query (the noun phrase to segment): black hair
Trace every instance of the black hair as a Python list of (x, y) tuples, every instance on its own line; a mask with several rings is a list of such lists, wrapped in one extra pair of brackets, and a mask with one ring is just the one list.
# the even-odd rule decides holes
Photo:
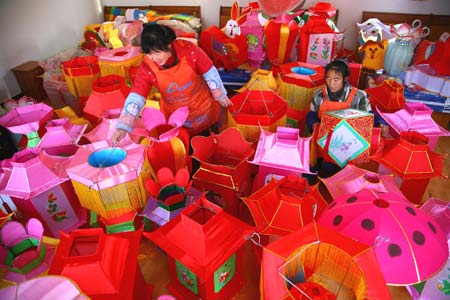
[(169, 51), (171, 43), (176, 39), (176, 35), (173, 29), (167, 26), (154, 23), (148, 23), (144, 25), (143, 30), (141, 34), (141, 48), (144, 53), (149, 53), (152, 51), (158, 52), (161, 51)]
[(331, 61), (330, 63), (325, 66), (325, 72), (326, 74), (329, 70), (333, 70), (337, 72), (342, 74), (343, 78), (346, 79), (350, 74), (349, 68), (347, 64), (344, 61), (336, 59), (336, 60)]

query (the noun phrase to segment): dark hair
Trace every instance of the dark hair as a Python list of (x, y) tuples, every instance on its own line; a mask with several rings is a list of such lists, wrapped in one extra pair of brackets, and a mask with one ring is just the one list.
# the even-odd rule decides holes
[(333, 70), (339, 73), (341, 73), (344, 79), (348, 77), (350, 74), (349, 68), (347, 64), (344, 61), (340, 60), (334, 60), (325, 66), (325, 72), (326, 74), (329, 70)]
[(168, 51), (172, 42), (176, 39), (176, 35), (173, 29), (167, 26), (161, 25), (154, 23), (148, 23), (144, 25), (143, 30), (141, 34), (141, 48), (144, 53), (149, 53), (152, 51)]

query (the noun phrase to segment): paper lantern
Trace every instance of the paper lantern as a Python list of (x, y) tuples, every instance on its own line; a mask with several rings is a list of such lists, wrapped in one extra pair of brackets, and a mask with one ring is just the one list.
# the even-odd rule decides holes
[(258, 172), (255, 178), (253, 186), (253, 191), (257, 190), (269, 182), (272, 177), (282, 177), (288, 175), (292, 175), (301, 176), (303, 173), (308, 174), (312, 174), (309, 167), (310, 149), (311, 137), (303, 138), (299, 137), (299, 129), (283, 127), (278, 127), (276, 134), (261, 130), (261, 134), (254, 157), (251, 163), (258, 165)]
[(228, 214), (224, 210), (208, 201), (203, 196), (167, 224), (151, 232), (143, 232), (144, 236), (151, 240), (167, 254), (169, 262), (170, 281), (167, 286), (168, 291), (179, 300), (198, 299), (231, 299), (245, 283), (242, 274), (245, 267), (242, 263), (242, 246), (246, 243), (246, 238), (252, 231), (251, 226)]
[(342, 168), (350, 161), (356, 164), (369, 161), (370, 149), (371, 147), (374, 118), (373, 114), (353, 109), (346, 109), (344, 110), (334, 111), (323, 113), (319, 128), (316, 142), (320, 148), (325, 158), (329, 158)]
[(239, 212), (240, 202), (240, 197), (248, 195), (251, 189), (250, 166), (247, 160), (253, 155), (254, 151), (251, 144), (245, 140), (237, 128), (228, 128), (219, 134), (212, 134), (208, 137), (196, 136), (192, 138), (191, 143), (193, 150), (192, 157), (199, 161), (200, 167), (193, 176), (193, 186), (201, 191), (211, 191), (216, 204), (220, 204), (227, 212), (237, 216)]
[(114, 75), (118, 75), (124, 78), (127, 83), (132, 83), (132, 77), (130, 73), (130, 68), (137, 68), (141, 63), (145, 54), (141, 53), (140, 47), (132, 46), (123, 46), (125, 47), (114, 48), (116, 49), (102, 51), (99, 57), (98, 62), (100, 69), (101, 76)]
[(4, 173), (0, 185), (0, 193), (10, 196), (12, 200), (24, 218), (38, 218), (45, 228), (46, 234), (57, 237), (60, 230), (65, 230), (69, 231), (78, 228), (86, 223), (87, 213), (81, 206), (70, 182), (67, 177), (59, 177), (48, 168), (42, 161), (40, 157), (39, 149), (30, 148), (18, 152), (10, 159), (2, 161), (2, 169)]
[(26, 226), (16, 221), (10, 221), (1, 228), (0, 235), (2, 242), (0, 246), (0, 257), (1, 263), (7, 266), (7, 271), (4, 277), (5, 280), (20, 283), (26, 280), (40, 275), (48, 269), (55, 251), (55, 244), (44, 244), (43, 239), (43, 234), (44, 230), (42, 225), (36, 218), (31, 218), (27, 221)]
[[(97, 142), (103, 140), (111, 140), (112, 136), (116, 129), (121, 111), (121, 108), (116, 108), (112, 109), (109, 109), (103, 112), (100, 122), (91, 130), (87, 133), (83, 136), (92, 143)], [(126, 140), (131, 139), (133, 142), (138, 143), (148, 134), (144, 127), (140, 118), (136, 120), (135, 125), (131, 133), (128, 133), (125, 137)]]
[(282, 14), (276, 18), (269, 20), (265, 26), (264, 31), (266, 41), (266, 53), (268, 61), (274, 66), (278, 66), (289, 61), (291, 52), (297, 39), (300, 30), (298, 24), (292, 20), (300, 13), (298, 12), (294, 14)]
[(49, 106), (43, 103), (38, 103), (29, 105), (19, 106), (13, 109), (6, 114), (0, 117), (0, 125), (1, 125), (14, 133), (23, 134), (27, 136), (27, 147), (35, 147), (40, 140), (40, 129), (42, 129), (45, 123), (51, 119), (53, 115), (53, 109)]
[(328, 204), (323, 199), (306, 196), (311, 192), (311, 187), (304, 178), (289, 175), (279, 180), (273, 179), (266, 185), (248, 197), (243, 199), (244, 203), (248, 206), (256, 226), (256, 232), (263, 235), (270, 235), (278, 237), (284, 236), (290, 233), (298, 230), (318, 217)]
[[(304, 295), (305, 289), (301, 291), (297, 284), (313, 283), (320, 286), (340, 299), (392, 299), (382, 274), (373, 249), (368, 246), (328, 228), (314, 222), (276, 241), (263, 248), (261, 283), (262, 299), (266, 300), (281, 299), (293, 300), (298, 299), (330, 299), (328, 298), (313, 298), (314, 294)], [(301, 295), (301, 298), (294, 298), (294, 295)]]
[(310, 104), (315, 90), (322, 87), (325, 83), (325, 77), (324, 68), (320, 66), (298, 62), (289, 63), (280, 65), (280, 75), (281, 80), (278, 92), (281, 97), (286, 100), (288, 105), (287, 116), (287, 123), (292, 125), (290, 127), (303, 129), (306, 119), (306, 115), (310, 108)]
[(100, 228), (74, 230), (70, 233), (62, 233), (58, 247), (48, 273), (52, 275), (61, 275), (69, 278), (74, 281), (85, 294), (93, 300), (99, 299), (124, 300), (142, 300), (150, 298), (152, 290), (145, 282), (137, 260), (142, 230), (111, 234), (107, 234)]
[(93, 82), (92, 91), (83, 110), (84, 116), (92, 122), (93, 124), (98, 123), (104, 112), (111, 109), (122, 108), (129, 93), (130, 89), (121, 76), (115, 75), (109, 75), (102, 77), (100, 77)]
[[(264, 48), (264, 27), (259, 20), (260, 14), (262, 14), (253, 8), (247, 15), (246, 13), (245, 19), (240, 25), (241, 34), (247, 38), (248, 52), (248, 61), (250, 68), (255, 69), (260, 68), (265, 59), (266, 54)], [(251, 1), (248, 5), (252, 5)]]
[(431, 149), (435, 149), (437, 143), (440, 136), (449, 136), (450, 132), (438, 125), (432, 118), (432, 111), (426, 104), (419, 102), (413, 102), (411, 103), (407, 103), (404, 108), (393, 113), (384, 113), (383, 111), (379, 110), (380, 115), (388, 124), (393, 130), (392, 134), (397, 138), (402, 132), (411, 131), (416, 131), (424, 135), (428, 138), (428, 144)]
[(145, 180), (149, 177), (148, 166), (145, 166), (145, 147), (138, 144), (125, 141), (121, 142), (118, 147), (112, 147), (105, 141), (100, 141), (90, 144), (80, 146), (74, 157), (67, 168), (67, 173), (80, 200), (82, 206), (89, 209), (104, 218), (116, 218), (133, 210), (140, 211), (145, 205), (147, 198), (147, 194), (144, 185)]
[(273, 91), (249, 90), (236, 95), (230, 99), (233, 104), (228, 107), (228, 127), (236, 127), (241, 131), (245, 139), (250, 142), (255, 142), (258, 140), (260, 133), (260, 127), (269, 131), (274, 132), (278, 126), (285, 126), (286, 122), (287, 105), (286, 101)]
[[(382, 167), (386, 168), (397, 176), (397, 180), (401, 190), (408, 200), (416, 204), (420, 204), (425, 191), (431, 178), (443, 176), (442, 170), (443, 166), (443, 162), (446, 157), (446, 155), (436, 153), (432, 151), (428, 145), (428, 138), (420, 133), (412, 131), (400, 133), (400, 137), (385, 144), (381, 150), (370, 157), (380, 163)], [(381, 169), (380, 173), (387, 173)]]
[(371, 101), (377, 108), (379, 110), (386, 113), (392, 113), (397, 111), (405, 107), (406, 103), (404, 95), (404, 86), (400, 84), (394, 80), (388, 79), (383, 81), (381, 85), (373, 88), (366, 89), (367, 94), (372, 98), (373, 102)]
[(62, 63), (62, 69), (64, 76), (66, 82), (70, 92), (76, 97), (89, 96), (92, 90), (92, 86), (94, 81), (100, 76), (100, 71), (98, 63), (98, 56), (83, 56), (81, 57), (76, 57), (67, 61)]

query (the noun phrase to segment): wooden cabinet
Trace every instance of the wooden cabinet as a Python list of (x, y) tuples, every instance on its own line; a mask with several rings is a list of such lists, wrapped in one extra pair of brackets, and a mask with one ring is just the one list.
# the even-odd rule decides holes
[(12, 70), (19, 85), (24, 95), (32, 97), (37, 100), (42, 100), (48, 98), (43, 87), (43, 80), (41, 76), (45, 71), (39, 65), (37, 61), (29, 61), (13, 68)]

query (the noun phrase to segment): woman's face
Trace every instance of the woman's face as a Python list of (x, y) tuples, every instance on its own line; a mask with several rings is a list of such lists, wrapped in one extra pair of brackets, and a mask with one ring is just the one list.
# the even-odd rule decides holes
[(167, 50), (169, 51), (150, 51), (147, 55), (153, 62), (161, 66), (164, 65), (171, 56), (172, 54), (171, 50)]
[(343, 88), (344, 84), (344, 79), (342, 74), (332, 69), (328, 71), (326, 75), (326, 82), (327, 86), (331, 92), (336, 92)]

